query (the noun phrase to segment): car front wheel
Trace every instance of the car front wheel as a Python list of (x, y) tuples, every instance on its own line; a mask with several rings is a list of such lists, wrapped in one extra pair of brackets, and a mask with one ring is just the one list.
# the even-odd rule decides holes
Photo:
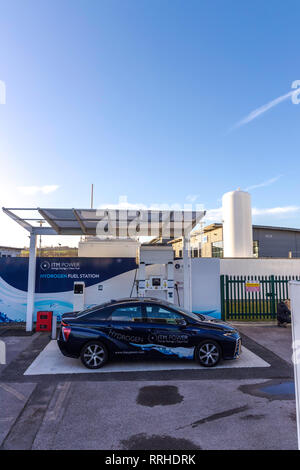
[(198, 361), (202, 366), (207, 367), (212, 367), (216, 366), (219, 362), (221, 358), (221, 349), (219, 345), (215, 341), (211, 340), (205, 340), (198, 345), (196, 352), (196, 357)]
[(84, 366), (90, 369), (96, 369), (100, 368), (107, 362), (108, 358), (108, 353), (106, 347), (100, 342), (94, 341), (89, 343), (84, 346), (81, 352), (81, 360)]

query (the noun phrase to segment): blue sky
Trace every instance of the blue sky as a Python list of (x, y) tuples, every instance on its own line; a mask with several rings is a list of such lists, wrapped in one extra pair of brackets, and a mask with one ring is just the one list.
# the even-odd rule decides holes
[[(241, 125), (241, 121), (254, 111), (291, 91), (292, 82), (300, 78), (300, 64), (298, 51), (300, 5), (298, 1), (275, 1), (133, 0), (0, 0), (0, 80), (6, 84), (6, 104), (0, 104), (0, 151), (1, 173), (0, 204), (9, 207), (89, 207), (90, 183), (95, 184), (95, 205), (117, 204), (120, 195), (126, 195), (131, 204), (184, 204), (192, 199), (210, 211), (208, 222), (218, 219), (222, 193), (241, 187), (251, 192), (254, 211), (253, 222), (259, 224), (300, 227), (299, 175), (300, 171), (299, 146), (300, 108), (288, 98)], [(22, 229), (16, 230), (14, 224), (1, 214), (0, 244), (25, 244), (27, 240)]]

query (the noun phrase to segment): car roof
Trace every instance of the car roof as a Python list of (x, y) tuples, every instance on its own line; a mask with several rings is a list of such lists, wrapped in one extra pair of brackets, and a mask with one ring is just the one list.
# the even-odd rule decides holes
[(155, 298), (151, 297), (128, 297), (130, 298), (115, 299), (111, 299), (112, 304), (113, 303), (118, 302), (144, 302), (148, 301), (161, 302), (167, 302), (162, 299)]
[(97, 305), (94, 306), (89, 309), (91, 311), (96, 310), (102, 308), (106, 308), (110, 306), (120, 304), (137, 303), (145, 303), (149, 302), (159, 304), (164, 304), (164, 305), (172, 307), (173, 304), (169, 302), (162, 299), (155, 298), (149, 297), (128, 297), (130, 298), (115, 299), (111, 299), (111, 301), (108, 301), (104, 303)]
[(171, 303), (163, 299), (148, 297), (130, 297), (132, 298), (112, 299), (111, 298), (111, 302), (106, 303), (111, 305), (119, 303), (134, 303), (138, 302), (141, 303), (145, 303), (149, 302), (154, 303), (169, 305), (173, 305)]

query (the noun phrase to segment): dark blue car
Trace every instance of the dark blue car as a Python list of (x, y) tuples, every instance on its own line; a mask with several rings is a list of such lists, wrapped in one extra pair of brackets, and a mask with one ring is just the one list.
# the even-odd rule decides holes
[(82, 362), (87, 368), (94, 369), (101, 368), (112, 356), (120, 356), (125, 357), (131, 355), (149, 356), (159, 358), (168, 356), (181, 358), (196, 359), (203, 367), (213, 367), (222, 359), (233, 359), (238, 358), (241, 350), (241, 341), (238, 331), (226, 323), (209, 317), (188, 312), (173, 304), (158, 299), (146, 298), (132, 298), (113, 301), (79, 312), (62, 315), (61, 329), (58, 340), (58, 344), (61, 351), (65, 356), (81, 358)]

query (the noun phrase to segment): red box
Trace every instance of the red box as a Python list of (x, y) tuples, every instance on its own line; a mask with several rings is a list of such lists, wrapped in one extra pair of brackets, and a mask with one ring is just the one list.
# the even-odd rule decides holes
[(53, 312), (51, 311), (39, 311), (38, 313), (37, 311), (36, 331), (38, 331), (51, 332), (52, 328), (52, 322)]

